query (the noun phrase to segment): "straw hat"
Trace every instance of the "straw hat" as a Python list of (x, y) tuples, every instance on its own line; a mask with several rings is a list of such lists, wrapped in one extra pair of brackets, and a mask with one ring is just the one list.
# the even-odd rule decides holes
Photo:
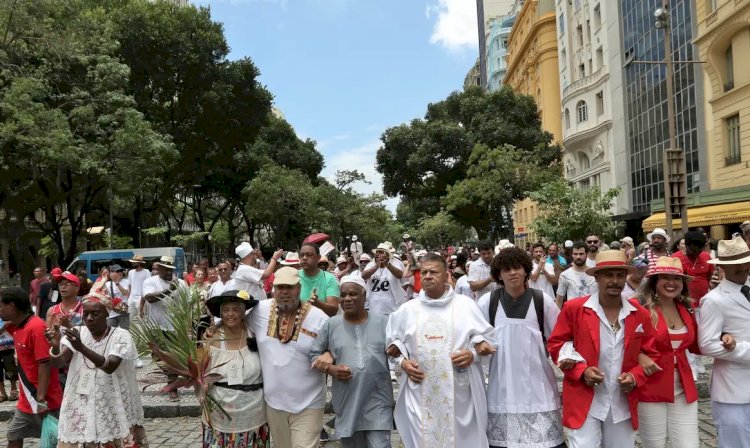
[(380, 243), (377, 247), (377, 248), (372, 250), (373, 253), (377, 253), (379, 251), (383, 251), (389, 254), (389, 256), (393, 254), (396, 251), (393, 247), (391, 242), (387, 241)]
[(680, 276), (690, 281), (694, 277), (685, 274), (681, 261), (677, 258), (673, 257), (661, 256), (657, 260), (655, 265), (649, 268), (648, 272), (646, 273), (646, 277), (650, 277), (661, 274), (668, 275), (675, 275)]
[(709, 263), (721, 265), (728, 264), (742, 264), (750, 262), (750, 249), (742, 237), (738, 237), (731, 240), (723, 240), (719, 241), (717, 251), (717, 258), (709, 260)]
[(286, 256), (283, 261), (280, 262), (280, 264), (285, 266), (296, 265), (300, 264), (300, 258), (298, 253), (296, 252), (290, 252), (286, 254)]
[(164, 267), (170, 269), (176, 269), (176, 267), (174, 264), (174, 258), (169, 256), (162, 256), (156, 264)]
[(137, 264), (144, 263), (145, 263), (145, 260), (143, 256), (141, 255), (135, 255), (132, 259), (128, 260), (129, 262)]
[(635, 272), (636, 268), (628, 264), (626, 256), (622, 251), (616, 250), (606, 250), (598, 253), (596, 259), (596, 266), (586, 270), (587, 274), (592, 276), (597, 272), (610, 269), (618, 269), (625, 270), (629, 273)]

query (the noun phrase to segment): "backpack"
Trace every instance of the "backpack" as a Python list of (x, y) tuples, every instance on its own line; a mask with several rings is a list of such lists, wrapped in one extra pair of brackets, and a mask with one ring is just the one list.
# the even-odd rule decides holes
[[(534, 306), (536, 313), (539, 327), (546, 350), (546, 338), (544, 330), (544, 296), (542, 291), (534, 288), (528, 288), (531, 292)], [(502, 293), (502, 289), (496, 289), (491, 293), (489, 307), (489, 320), (492, 327), (494, 327), (495, 317), (499, 304), (500, 298)]]

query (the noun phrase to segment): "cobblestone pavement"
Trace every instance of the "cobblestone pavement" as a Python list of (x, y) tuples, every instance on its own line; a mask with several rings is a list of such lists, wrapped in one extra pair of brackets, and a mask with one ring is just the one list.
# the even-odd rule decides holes
[[(145, 425), (150, 443), (152, 448), (171, 448), (200, 447), (201, 425), (199, 418), (181, 417), (183, 418), (148, 419)], [(708, 400), (702, 399), (699, 405), (699, 421), (701, 448), (716, 447), (716, 437), (711, 415), (710, 404)], [(7, 422), (0, 422), (0, 448), (8, 447), (5, 438), (5, 433), (7, 429)], [(398, 448), (402, 446), (397, 432), (393, 431), (393, 448)], [(36, 441), (29, 441), (24, 444), (24, 448), (35, 448), (39, 446)], [(326, 448), (334, 448), (339, 446), (338, 442), (332, 441), (321, 445)], [(327, 418), (332, 417), (328, 414)]]

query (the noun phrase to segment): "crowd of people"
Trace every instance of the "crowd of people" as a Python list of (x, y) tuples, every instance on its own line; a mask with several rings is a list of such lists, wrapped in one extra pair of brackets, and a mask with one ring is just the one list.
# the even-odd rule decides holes
[[(711, 246), (703, 230), (688, 231), (670, 250), (671, 236), (659, 228), (648, 234), (646, 244), (636, 246), (629, 236), (607, 245), (597, 234), (583, 240), (532, 244), (522, 249), (505, 240), (430, 251), (418, 248), (406, 234), (398, 247), (384, 241), (368, 254), (356, 239), (336, 258), (321, 255), (319, 244), (304, 243), (295, 251), (278, 250), (267, 258), (246, 241), (235, 248), (236, 259), (221, 261), (213, 268), (205, 258), (178, 277), (173, 259), (164, 256), (147, 269), (144, 259), (133, 258), (131, 270), (113, 264), (94, 283), (76, 273), (52, 271), (52, 282), (44, 282), (42, 269), (28, 290), (7, 287), (0, 295), (0, 354), (10, 393), (1, 388), (0, 401), (18, 396), (18, 406), (7, 433), (10, 448), (22, 447), (24, 438), (39, 437), (49, 415), (58, 419), (59, 447), (148, 446), (135, 374), (140, 361), (128, 328), (144, 318), (157, 323), (167, 335), (171, 329), (168, 304), (180, 299), (179, 291), (190, 288), (203, 299), (202, 330), (196, 342), (210, 351), (212, 371), (221, 375), (208, 392), (221, 406), (203, 417), (203, 447), (258, 447), (311, 448), (327, 437), (324, 427), (327, 376), (331, 379), (336, 435), (344, 447), (389, 448), (392, 428), (396, 427), (406, 448), (451, 447), (634, 447), (637, 432), (644, 448), (699, 447), (697, 378), (712, 357), (711, 404), (720, 448), (750, 447), (750, 389), (742, 385), (750, 373), (750, 226), (748, 222), (742, 235)], [(562, 392), (558, 388), (556, 367), (563, 373)], [(174, 389), (167, 391), (176, 401), (180, 394)], [(400, 383), (394, 401), (393, 382)]]

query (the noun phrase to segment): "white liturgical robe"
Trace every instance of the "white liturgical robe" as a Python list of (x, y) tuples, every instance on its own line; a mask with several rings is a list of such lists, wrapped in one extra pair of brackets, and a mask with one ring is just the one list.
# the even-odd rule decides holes
[[(404, 372), (400, 378), (400, 390), (394, 413), (394, 417), (403, 442), (406, 448), (487, 447), (487, 409), (481, 362), (474, 349), (475, 345), (483, 341), (490, 342), (493, 329), (483, 317), (472, 298), (456, 294), (450, 286), (446, 285), (446, 293), (438, 299), (429, 299), (423, 290), (416, 299), (405, 303), (390, 316), (386, 332), (386, 346), (396, 345), (404, 357), (416, 361), (426, 377), (420, 384), (411, 381)], [(451, 356), (454, 352), (468, 348), (474, 353), (474, 361), (467, 369), (460, 371), (451, 363)]]

